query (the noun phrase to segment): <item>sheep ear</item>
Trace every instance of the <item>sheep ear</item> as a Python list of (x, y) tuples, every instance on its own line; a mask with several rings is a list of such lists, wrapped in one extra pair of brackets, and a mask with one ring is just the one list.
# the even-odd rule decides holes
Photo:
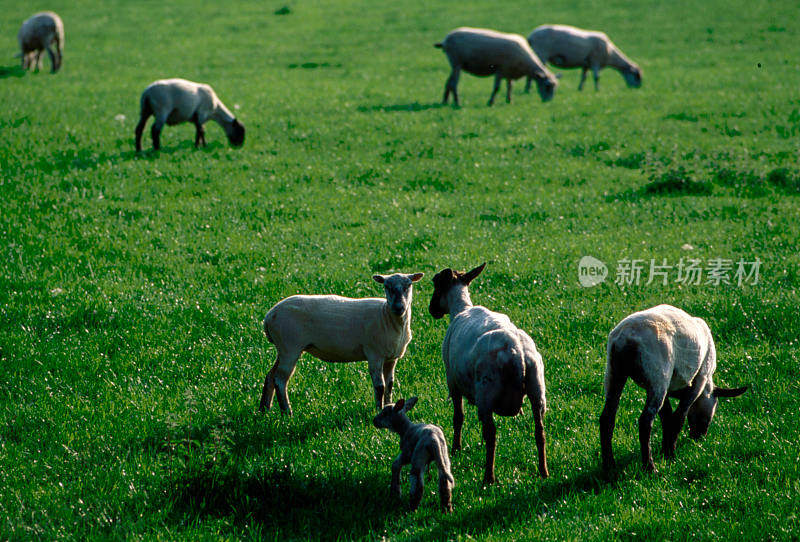
[(423, 278), (424, 274), (425, 273), (420, 272), (408, 275), (408, 278), (413, 282), (417, 282)]
[(393, 412), (396, 413), (401, 411), (402, 410), (405, 403), (405, 400), (401, 398), (397, 402), (394, 406), (393, 408)]
[(473, 269), (469, 271), (461, 277), (460, 281), (467, 285), (473, 280), (482, 272), (486, 265), (486, 261), (484, 263)]
[(414, 396), (405, 401), (405, 406), (403, 409), (404, 412), (407, 412), (411, 410), (416, 404), (418, 400), (418, 396)]
[(716, 397), (736, 397), (742, 395), (748, 388), (748, 386), (744, 386), (737, 388), (729, 388), (715, 387), (713, 394)]
[(382, 284), (385, 282), (385, 278), (384, 276), (379, 274), (375, 274), (372, 278), (377, 282)]

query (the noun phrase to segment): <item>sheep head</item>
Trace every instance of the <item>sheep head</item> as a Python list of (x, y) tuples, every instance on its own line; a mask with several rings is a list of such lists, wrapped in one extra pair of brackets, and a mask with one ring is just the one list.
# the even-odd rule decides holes
[(486, 265), (486, 261), (484, 263), (473, 269), (465, 273), (446, 268), (435, 275), (433, 279), (434, 289), (429, 307), (429, 312), (435, 319), (439, 319), (449, 312), (447, 297), (453, 286), (460, 283), (466, 286), (483, 271)]
[(417, 396), (409, 398), (407, 401), (401, 398), (397, 403), (385, 405), (381, 412), (376, 415), (373, 419), (373, 423), (376, 428), (381, 428), (393, 430), (399, 429), (399, 423), (403, 417), (414, 407), (418, 400)]
[(381, 275), (377, 274), (372, 277), (375, 281), (384, 285), (387, 303), (389, 310), (395, 315), (400, 316), (410, 310), (412, 297), (412, 283), (417, 282), (425, 275), (423, 273), (405, 274), (397, 273), (390, 275)]
[(690, 438), (697, 440), (703, 437), (707, 434), (710, 424), (714, 416), (717, 406), (719, 397), (736, 397), (744, 393), (749, 388), (745, 386), (737, 388), (726, 388), (716, 387), (710, 394), (706, 389), (692, 405), (687, 414), (689, 429)]

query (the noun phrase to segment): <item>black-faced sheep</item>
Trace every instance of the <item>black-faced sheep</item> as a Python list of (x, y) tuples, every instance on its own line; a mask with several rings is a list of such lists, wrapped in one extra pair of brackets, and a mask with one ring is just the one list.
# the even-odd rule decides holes
[(136, 152), (141, 151), (141, 138), (146, 123), (150, 116), (156, 117), (151, 129), (153, 146), (157, 151), (160, 147), (160, 134), (164, 125), (174, 125), (186, 122), (192, 122), (196, 129), (195, 146), (206, 145), (203, 124), (209, 120), (217, 122), (223, 129), (232, 145), (240, 146), (244, 143), (245, 128), (222, 102), (210, 86), (181, 79), (165, 79), (154, 82), (145, 89), (140, 99), (140, 119), (135, 130), (135, 142)]
[(386, 405), (380, 413), (373, 418), (375, 427), (389, 429), (400, 436), (400, 447), (401, 451), (392, 464), (391, 495), (400, 498), (400, 473), (404, 465), (411, 464), (410, 483), (411, 510), (416, 510), (420, 503), (423, 491), (425, 471), (429, 463), (434, 461), (439, 471), (439, 488), (440, 505), (443, 512), (452, 512), (451, 494), (454, 484), (446, 442), (442, 429), (436, 425), (412, 423), (406, 415), (417, 402), (417, 397), (412, 397), (405, 401), (401, 399), (395, 404)]
[[(625, 383), (629, 377), (648, 392), (645, 407), (639, 419), (639, 439), (644, 469), (655, 471), (650, 445), (652, 426), (657, 414), (661, 419), (663, 435), (662, 448), (666, 458), (674, 457), (677, 438), (688, 415), (690, 437), (697, 439), (704, 436), (714, 415), (719, 397), (735, 397), (745, 392), (747, 387), (732, 389), (715, 387), (713, 377), (716, 367), (716, 350), (710, 330), (705, 321), (670, 305), (661, 305), (630, 315), (621, 321), (609, 334), (604, 385), (605, 391), (605, 404), (600, 417), (600, 432), (603, 468), (610, 471), (614, 466), (612, 439), (617, 409)], [(679, 398), (679, 404), (673, 413), (668, 397)]]
[[(639, 88), (642, 83), (641, 71), (639, 66), (626, 57), (603, 32), (585, 30), (566, 25), (543, 25), (536, 28), (528, 37), (528, 41), (534, 51), (543, 63), (548, 63), (559, 68), (582, 68), (582, 75), (578, 90), (582, 90), (588, 70), (592, 69), (596, 91), (598, 88), (599, 71), (607, 66), (617, 69), (621, 73), (629, 87)], [(530, 90), (531, 80), (529, 77), (526, 84), (526, 92)]]
[(35, 14), (23, 22), (18, 34), (18, 38), (23, 69), (35, 68), (37, 71), (41, 66), (41, 53), (46, 49), (51, 61), (51, 67), (53, 74), (61, 68), (65, 40), (63, 22), (55, 12), (48, 11)]
[(539, 93), (543, 102), (552, 99), (558, 83), (556, 78), (542, 63), (522, 36), (485, 29), (462, 27), (450, 32), (441, 43), (436, 43), (435, 47), (442, 48), (447, 57), (452, 69), (450, 76), (446, 82), (443, 103), (447, 103), (451, 91), (455, 105), (459, 104), (457, 89), (458, 80), (462, 69), (476, 76), (495, 76), (494, 85), (488, 104), (492, 105), (503, 78), (507, 80), (507, 102), (511, 102), (511, 92), (512, 80), (525, 76), (536, 80)]
[(454, 408), (454, 428), (453, 451), (461, 449), (461, 434), (464, 417), (462, 397), (466, 397), (469, 403), (477, 405), (479, 419), (482, 425), (482, 434), (486, 444), (485, 485), (495, 482), (494, 465), (495, 461), (496, 433), (493, 415), (516, 416), (521, 410), (523, 399), (527, 395), (533, 411), (538, 458), (538, 469), (541, 477), (548, 477), (543, 420), (546, 408), (544, 370), (542, 358), (530, 336), (514, 325), (506, 315), (490, 311), (482, 306), (472, 306), (467, 286), (484, 268), (484, 264), (466, 273), (445, 269), (433, 277), (434, 289), (429, 308), (430, 313), (436, 320), (449, 313), (450, 323), (442, 345), (442, 354), (446, 371), (447, 384)]

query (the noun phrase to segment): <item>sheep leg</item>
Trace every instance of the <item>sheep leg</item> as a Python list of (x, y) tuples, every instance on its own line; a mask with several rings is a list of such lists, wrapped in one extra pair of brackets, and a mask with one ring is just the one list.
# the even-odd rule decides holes
[(58, 65), (56, 56), (53, 50), (51, 45), (47, 45), (46, 49), (51, 61), (51, 72), (54, 73), (58, 70)]
[(530, 93), (531, 86), (532, 82), (532, 77), (528, 76), (526, 79), (526, 83), (524, 92), (526, 93)]
[[(664, 455), (669, 459), (674, 459), (677, 440), (685, 421), (690, 408), (700, 395), (705, 387), (706, 383), (706, 379), (702, 378), (696, 378), (693, 384), (690, 388), (685, 389), (674, 412), (669, 423), (670, 427), (669, 439), (664, 445)], [(667, 398), (664, 403), (668, 402)]]
[[(266, 375), (262, 392), (259, 409), (262, 412), (270, 410), (272, 401), (275, 393), (275, 376), (282, 358), (280, 354), (279, 354), (273, 366)], [(297, 359), (291, 365), (291, 372), (293, 372)], [(295, 357), (299, 359), (299, 354)], [(284, 359), (291, 357), (287, 356)]]
[(456, 67), (453, 67), (451, 73), (446, 82), (444, 96), (443, 100), (443, 104), (447, 104), (448, 98), (450, 93), (452, 93), (454, 99), (454, 103), (457, 107), (459, 105), (459, 101), (457, 91), (457, 85), (459, 80), (460, 74), (460, 68)]
[(648, 390), (645, 407), (639, 419), (639, 438), (643, 467), (650, 472), (655, 471), (655, 467), (653, 462), (650, 444), (650, 439), (654, 420), (656, 416), (661, 409), (666, 397), (666, 390)]
[(368, 366), (374, 390), (375, 403), (378, 410), (382, 409), (384, 405), (384, 397), (385, 389), (383, 373), (383, 365), (384, 361), (380, 359), (372, 359), (368, 361)]
[(135, 147), (137, 152), (141, 152), (141, 140), (144, 128), (148, 119), (153, 113), (152, 108), (148, 100), (145, 100), (142, 106), (140, 113), (140, 118), (139, 122), (136, 127), (135, 132)]
[(499, 90), (500, 85), (502, 77), (499, 73), (495, 75), (493, 90), (490, 97), (488, 102), (488, 106), (492, 106), (496, 95)]
[(383, 395), (383, 404), (388, 404), (392, 402), (392, 395), (394, 380), (394, 370), (398, 359), (394, 358), (384, 362), (383, 367), (383, 375), (385, 387)]
[(662, 407), (658, 414), (662, 427), (662, 452), (666, 458), (670, 457), (670, 454), (668, 450), (668, 444), (671, 440), (672, 424), (672, 408), (668, 397), (665, 399)]
[(288, 382), (294, 371), (294, 365), (288, 371), (283, 364), (277, 361), (273, 377), (274, 383), (274, 387), (277, 392), (277, 397), (279, 405), (283, 413), (290, 416), (293, 414), (287, 392)]
[(160, 134), (166, 121), (166, 118), (156, 117), (156, 118), (151, 128), (151, 136), (153, 144), (153, 148), (156, 150), (160, 150)]
[(613, 455), (612, 439), (615, 425), (615, 420), (622, 392), (628, 377), (614, 375), (610, 380), (610, 384), (606, 392), (605, 404), (601, 414), (599, 423), (600, 429), (601, 450), (603, 469), (608, 472), (615, 467), (615, 463)]
[(578, 89), (580, 91), (582, 91), (587, 75), (588, 68), (584, 67), (583, 66), (582, 71), (581, 78)]
[(418, 508), (423, 495), (424, 483), (424, 466), (421, 470), (418, 466), (412, 466), (410, 477), (410, 507), (412, 511)]
[(34, 72), (36, 72), (40, 71), (41, 67), (41, 50), (37, 50), (34, 54)]
[(450, 480), (453, 476), (440, 468), (439, 471), (439, 477), (438, 488), (440, 500), (440, 507), (443, 512), (448, 513), (453, 511), (452, 498), (452, 485)]
[(507, 103), (511, 103), (512, 81), (509, 77), (507, 80), (507, 92), (506, 101)]
[(594, 81), (595, 91), (599, 90), (598, 84), (599, 76), (599, 70), (600, 70), (599, 66), (595, 65), (596, 66), (592, 66), (592, 69)]
[(496, 481), (495, 472), (496, 428), (493, 420), (492, 411), (488, 406), (484, 406), (492, 403), (489, 401), (482, 401), (483, 405), (479, 406), (478, 415), (482, 425), (482, 437), (486, 444), (486, 460), (483, 484), (486, 485), (492, 484)]
[(392, 477), (390, 489), (390, 495), (398, 498), (401, 496), (400, 481), (400, 476), (403, 465), (402, 459), (403, 455), (401, 452), (395, 459), (392, 464)]
[(463, 403), (462, 396), (454, 393), (450, 392), (454, 408), (453, 423), (454, 430), (453, 445), (452, 447), (454, 451), (460, 450), (462, 446), (462, 429), (465, 416), (464, 415)]
[(538, 469), (540, 477), (547, 478), (549, 475), (546, 458), (546, 442), (543, 422), (544, 414), (544, 409), (538, 401), (531, 397), (530, 400), (532, 408), (535, 426), (535, 438), (537, 446), (538, 456)]
[(195, 145), (196, 149), (202, 143), (203, 147), (205, 144), (204, 129), (198, 118), (197, 113), (192, 116), (191, 121), (195, 125), (196, 130)]

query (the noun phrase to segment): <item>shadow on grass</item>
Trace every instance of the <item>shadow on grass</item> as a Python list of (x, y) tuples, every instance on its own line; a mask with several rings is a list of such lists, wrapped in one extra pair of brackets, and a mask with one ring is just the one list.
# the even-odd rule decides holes
[(142, 151), (137, 153), (133, 148), (116, 153), (96, 152), (91, 149), (76, 149), (59, 150), (46, 157), (42, 157), (35, 165), (38, 169), (47, 173), (59, 172), (64, 173), (73, 170), (89, 170), (94, 169), (106, 163), (126, 162), (134, 159), (139, 160), (155, 161), (163, 156), (169, 156), (179, 152), (187, 152), (191, 151), (209, 153), (216, 151), (224, 147), (223, 143), (215, 142), (210, 143), (206, 146), (196, 149), (191, 141), (186, 141), (171, 147), (163, 147), (158, 151), (145, 147)]
[(356, 109), (361, 112), (416, 112), (444, 108), (448, 106), (438, 102), (435, 103), (421, 104), (417, 102), (412, 102), (414, 103), (387, 105), (364, 106), (360, 106)]
[(26, 72), (22, 67), (18, 65), (12, 66), (4, 66), (0, 67), (0, 79), (4, 79), (10, 77), (23, 77)]
[(362, 538), (383, 530), (386, 520), (403, 512), (402, 504), (388, 497), (388, 481), (386, 476), (357, 479), (347, 471), (331, 476), (322, 471), (311, 476), (293, 473), (288, 470), (262, 473), (246, 472), (234, 465), (223, 472), (218, 468), (211, 469), (201, 468), (191, 469), (167, 482), (167, 497), (172, 504), (169, 516), (175, 523), (184, 525), (211, 518), (228, 518), (240, 526), (258, 524), (271, 538), (281, 534), (283, 539), (342, 539)]

